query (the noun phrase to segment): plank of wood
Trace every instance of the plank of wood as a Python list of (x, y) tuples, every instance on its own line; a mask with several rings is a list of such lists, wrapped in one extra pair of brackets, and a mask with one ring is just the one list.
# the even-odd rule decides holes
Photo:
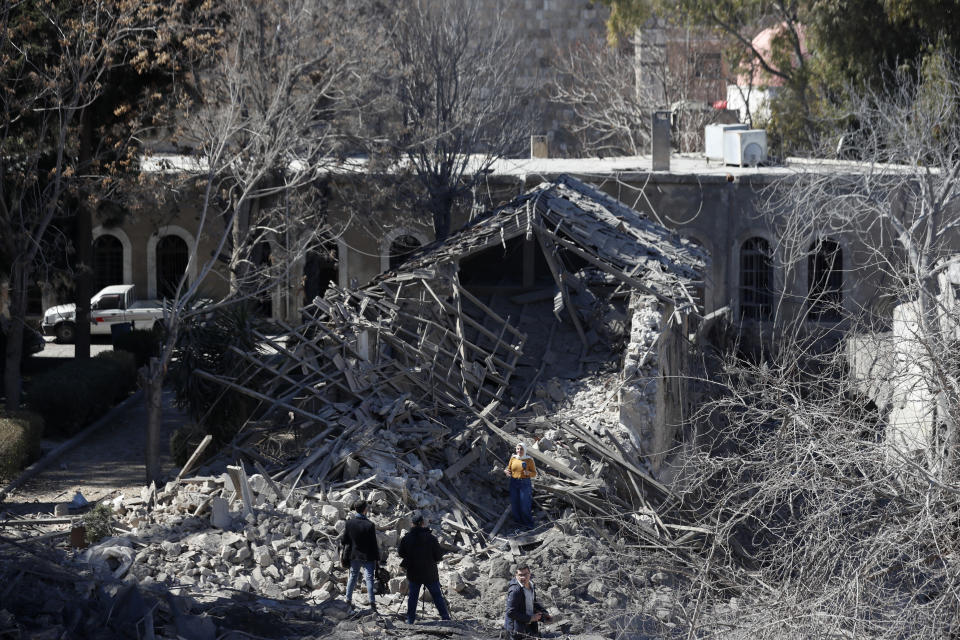
[(375, 474), (350, 486), (343, 489), (342, 491), (344, 494), (348, 492), (353, 491), (373, 481), (378, 478), (378, 474)]
[(478, 447), (473, 447), (467, 454), (463, 456), (455, 463), (444, 470), (444, 477), (451, 479), (456, 477), (460, 472), (479, 458), (481, 454), (481, 449)]
[(505, 522), (506, 519), (510, 512), (510, 508), (511, 507), (507, 506), (502, 513), (490, 535), (491, 538), (496, 537)]
[(207, 434), (198, 445), (187, 461), (176, 476), (178, 480), (182, 478), (184, 474), (190, 470), (202, 454), (203, 452), (212, 440), (212, 435)]
[(71, 517), (52, 517), (36, 518), (8, 519), (0, 521), (0, 527), (39, 526), (61, 524), (69, 524), (79, 519), (79, 516)]
[(561, 265), (557, 261), (553, 253), (554, 246), (546, 236), (541, 233), (542, 226), (537, 224), (534, 228), (537, 239), (541, 247), (542, 252), (558, 288), (562, 298), (583, 345), (589, 345), (577, 311), (570, 298), (563, 276), (564, 272)]

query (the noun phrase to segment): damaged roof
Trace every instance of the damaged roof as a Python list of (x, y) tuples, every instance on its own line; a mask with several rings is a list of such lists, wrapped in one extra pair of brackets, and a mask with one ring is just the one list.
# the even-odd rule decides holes
[(502, 207), (489, 211), (443, 241), (427, 245), (413, 254), (398, 270), (408, 272), (431, 267), (445, 258), (458, 260), (521, 235), (537, 236), (543, 247), (560, 246), (569, 250), (628, 285), (637, 287), (668, 301), (681, 303), (691, 301), (690, 290), (701, 282), (709, 257), (703, 249), (604, 193), (565, 174), (553, 182), (545, 182)]

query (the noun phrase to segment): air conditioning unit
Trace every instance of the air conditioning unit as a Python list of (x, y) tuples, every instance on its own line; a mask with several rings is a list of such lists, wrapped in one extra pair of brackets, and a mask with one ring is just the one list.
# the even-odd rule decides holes
[(705, 156), (708, 161), (713, 160), (724, 161), (724, 133), (728, 131), (745, 130), (749, 129), (748, 125), (744, 124), (713, 124), (705, 126)]
[(749, 166), (755, 166), (765, 162), (767, 158), (766, 130), (743, 130), (741, 131), (730, 131), (724, 132), (724, 163), (728, 165)]

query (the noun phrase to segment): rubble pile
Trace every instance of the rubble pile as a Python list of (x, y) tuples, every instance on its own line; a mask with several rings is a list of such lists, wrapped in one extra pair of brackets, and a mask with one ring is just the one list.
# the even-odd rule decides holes
[[(391, 575), (389, 594), (378, 596), (379, 611), (388, 615), (404, 611), (406, 586), (395, 550), (400, 536), (410, 527), (408, 512), (397, 507), (384, 490), (333, 489), (326, 496), (302, 495), (302, 501), (277, 499), (263, 476), (253, 475), (248, 478), (254, 509), (244, 516), (241, 499), (223, 498), (237, 492), (228, 473), (218, 477), (199, 477), (168, 485), (151, 500), (146, 489), (143, 498), (114, 500), (122, 526), (131, 528), (123, 537), (107, 539), (77, 556), (78, 561), (91, 567), (97, 580), (132, 580), (148, 590), (158, 586), (180, 596), (188, 596), (197, 609), (244, 597), (302, 603), (312, 610), (317, 627), (337, 636), (357, 626), (343, 599), (347, 572), (337, 565), (337, 543), (352, 501), (362, 496), (371, 501), (370, 517), (377, 527), (381, 548), (387, 555), (386, 566)], [(579, 518), (570, 512), (528, 534), (491, 537), (482, 548), (455, 545), (457, 528), (442, 512), (435, 512), (430, 519), (440, 525), (433, 528), (449, 550), (440, 566), (441, 581), (455, 620), (466, 622), (461, 633), (490, 632), (502, 623), (504, 594), (513, 571), (520, 562), (531, 565), (544, 602), (557, 616), (554, 629), (567, 638), (589, 633), (610, 637), (629, 612), (632, 625), (647, 632), (676, 624), (681, 608), (662, 571), (646, 567), (642, 555), (628, 551), (632, 537), (612, 535), (603, 524)], [(225, 520), (217, 505), (219, 499), (229, 502)], [(428, 605), (425, 620), (436, 619), (435, 611)]]

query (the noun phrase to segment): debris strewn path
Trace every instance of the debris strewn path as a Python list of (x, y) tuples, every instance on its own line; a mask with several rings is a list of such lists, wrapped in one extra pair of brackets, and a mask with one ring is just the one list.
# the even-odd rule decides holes
[[(146, 409), (142, 401), (135, 401), (111, 415), (108, 424), (59, 458), (36, 476), (12, 492), (0, 507), (0, 511), (11, 515), (52, 514), (57, 503), (70, 501), (77, 489), (91, 502), (122, 493), (138, 496), (145, 478)], [(160, 441), (166, 443), (175, 429), (184, 423), (186, 416), (173, 407), (173, 393), (167, 390), (164, 395), (164, 418)], [(167, 447), (162, 447), (161, 469), (165, 475), (173, 471), (173, 462)]]

